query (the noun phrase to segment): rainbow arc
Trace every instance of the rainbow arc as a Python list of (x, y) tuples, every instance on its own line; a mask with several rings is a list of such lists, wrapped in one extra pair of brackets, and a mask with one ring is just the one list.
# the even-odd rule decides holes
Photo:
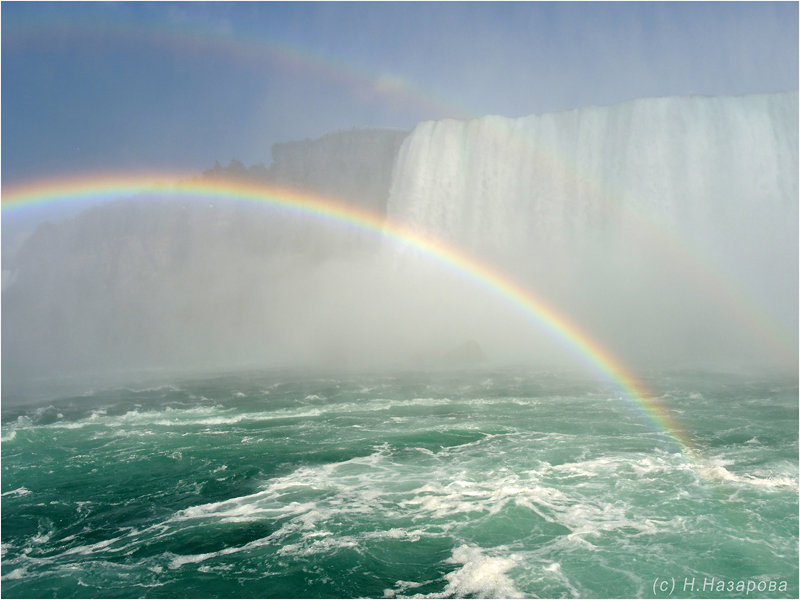
[(665, 434), (692, 463), (701, 459), (687, 432), (655, 395), (648, 391), (626, 367), (597, 340), (536, 294), (488, 264), (445, 242), (400, 224), (387, 221), (381, 216), (338, 200), (314, 195), (294, 189), (256, 184), (244, 181), (212, 178), (183, 180), (180, 184), (163, 182), (180, 180), (180, 175), (159, 174), (146, 176), (96, 176), (40, 182), (4, 190), (2, 197), (2, 211), (6, 213), (28, 207), (60, 202), (98, 200), (136, 196), (168, 197), (209, 201), (229, 199), (292, 211), (309, 217), (363, 230), (413, 248), (418, 253), (471, 281), (479, 287), (486, 288), (521, 311), (616, 385), (622, 391), (627, 402), (645, 415), (655, 428)]

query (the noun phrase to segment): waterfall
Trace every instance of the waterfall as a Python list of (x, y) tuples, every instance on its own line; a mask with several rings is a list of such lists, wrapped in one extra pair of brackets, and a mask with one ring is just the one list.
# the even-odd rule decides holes
[(387, 212), (390, 220), (446, 240), (522, 280), (602, 336), (609, 336), (630, 352), (657, 353), (667, 345), (686, 358), (749, 348), (756, 354), (771, 344), (773, 353), (795, 352), (787, 360), (796, 362), (798, 223), (798, 94), (788, 93), (734, 97), (696, 97), (640, 99), (612, 106), (514, 118), (491, 116), (465, 121), (449, 120), (421, 122), (403, 142), (395, 166)]

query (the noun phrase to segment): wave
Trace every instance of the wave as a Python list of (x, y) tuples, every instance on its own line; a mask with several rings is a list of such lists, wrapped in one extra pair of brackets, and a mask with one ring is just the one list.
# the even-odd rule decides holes
[(481, 598), (520, 598), (526, 596), (516, 588), (514, 583), (507, 573), (518, 565), (515, 555), (503, 556), (488, 556), (483, 549), (473, 546), (462, 545), (454, 550), (448, 562), (463, 565), (445, 576), (448, 583), (444, 591), (430, 597), (452, 597), (461, 598), (474, 596)]
[(171, 561), (170, 559), (169, 568), (174, 570), (178, 569), (187, 564), (195, 564), (204, 562), (212, 559), (255, 549), (263, 546), (269, 543), (269, 537), (251, 541), (241, 546), (237, 546), (227, 547), (217, 551), (190, 555), (180, 555), (170, 553)]
[(89, 427), (100, 427), (114, 430), (114, 435), (119, 435), (121, 428), (144, 427), (150, 426), (176, 428), (185, 427), (215, 427), (296, 419), (311, 419), (327, 416), (350, 416), (409, 408), (425, 408), (458, 404), (448, 398), (420, 398), (400, 400), (378, 399), (359, 402), (331, 403), (314, 406), (299, 406), (291, 408), (282, 408), (253, 412), (239, 412), (234, 408), (228, 408), (218, 404), (208, 406), (180, 407), (170, 406), (156, 410), (132, 409), (116, 415), (111, 407), (102, 407), (91, 410), (88, 414), (75, 420), (65, 420), (60, 412), (56, 421), (41, 422), (37, 417), (20, 416), (3, 434), (2, 441), (12, 441), (19, 429), (62, 429), (71, 430)]
[(731, 472), (722, 464), (717, 464), (709, 463), (700, 467), (701, 473), (708, 479), (762, 487), (773, 489), (781, 489), (786, 488), (797, 489), (798, 485), (798, 479), (796, 475), (794, 476), (784, 474), (778, 475), (770, 475), (760, 476), (752, 474), (739, 475)]
[(8, 572), (3, 574), (1, 579), (10, 580), (17, 580), (25, 578), (28, 574), (27, 567), (20, 567)]
[(527, 595), (520, 591), (508, 573), (512, 570), (520, 566), (520, 556), (515, 553), (502, 555), (501, 552), (507, 552), (507, 547), (498, 547), (488, 551), (478, 546), (463, 544), (453, 549), (451, 555), (445, 562), (449, 564), (460, 564), (460, 567), (444, 575), (444, 580), (448, 583), (441, 592), (422, 594), (406, 595), (407, 591), (437, 583), (433, 580), (418, 582), (400, 580), (396, 582), (394, 588), (384, 590), (384, 598), (463, 598), (467, 597), (484, 598), (523, 598)]
[[(687, 520), (680, 516), (658, 518), (618, 498), (594, 495), (592, 487), (571, 486), (563, 490), (561, 485), (565, 472), (561, 465), (540, 462), (536, 468), (519, 474), (506, 469), (483, 470), (478, 463), (481, 459), (474, 448), (466, 449), (462, 457), (452, 456), (448, 465), (425, 453), (412, 454), (395, 452), (389, 444), (382, 444), (369, 455), (322, 465), (300, 467), (289, 474), (269, 480), (257, 492), (221, 501), (192, 506), (177, 512), (163, 524), (169, 528), (202, 527), (206, 523), (237, 523), (266, 520), (281, 525), (260, 543), (276, 545), (280, 553), (301, 556), (330, 553), (343, 548), (360, 548), (377, 540), (395, 539), (415, 542), (427, 536), (457, 535), (464, 524), (479, 519), (499, 517), (502, 521), (524, 519), (532, 529), (524, 533), (508, 531), (510, 537), (531, 535), (531, 531), (551, 532), (566, 539), (572, 546), (592, 546), (592, 538), (610, 533), (624, 532), (627, 538), (686, 530)], [(591, 465), (604, 467), (603, 461), (587, 461), (579, 468), (586, 473)], [(205, 560), (218, 554), (212, 554), (182, 560)], [(602, 478), (605, 482), (614, 474), (606, 472)], [(461, 573), (467, 577), (472, 567)], [(653, 469), (667, 469), (662, 464)]]
[(32, 493), (30, 490), (23, 486), (14, 490), (8, 491), (1, 494), (2, 497), (9, 496), (24, 496)]

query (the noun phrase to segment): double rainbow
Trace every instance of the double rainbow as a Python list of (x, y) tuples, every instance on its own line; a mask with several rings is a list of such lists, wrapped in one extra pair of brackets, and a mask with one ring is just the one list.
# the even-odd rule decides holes
[(100, 200), (145, 194), (155, 196), (204, 200), (230, 199), (261, 204), (276, 209), (288, 210), (309, 217), (360, 229), (412, 248), (417, 252), (510, 303), (540, 325), (551, 335), (562, 342), (620, 388), (626, 401), (644, 413), (653, 424), (678, 446), (688, 460), (693, 461), (699, 456), (691, 440), (684, 429), (654, 395), (648, 391), (626, 367), (597, 341), (540, 297), (488, 264), (439, 239), (429, 236), (398, 223), (393, 223), (374, 213), (334, 199), (317, 196), (299, 190), (218, 178), (190, 179), (177, 183), (158, 183), (180, 179), (174, 174), (165, 174), (159, 177), (123, 175), (61, 179), (19, 186), (4, 190), (2, 196), (2, 212), (8, 214), (22, 208), (59, 202)]

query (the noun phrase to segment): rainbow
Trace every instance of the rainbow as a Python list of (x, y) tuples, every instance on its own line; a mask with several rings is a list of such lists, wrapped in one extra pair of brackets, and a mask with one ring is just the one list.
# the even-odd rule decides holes
[[(195, 24), (155, 24), (137, 20), (122, 22), (96, 16), (70, 20), (22, 20), (6, 32), (4, 44), (12, 50), (34, 44), (38, 47), (50, 40), (66, 38), (75, 43), (85, 43), (89, 40), (113, 40), (115, 44), (150, 47), (191, 56), (206, 55), (227, 60), (236, 65), (260, 68), (268, 64), (326, 79), (351, 90), (357, 97), (387, 100), (414, 106), (429, 118), (443, 115), (459, 118), (473, 116), (474, 112), (451, 98), (441, 97), (395, 74), (379, 72), (278, 40), (227, 31), (223, 29), (202, 28)], [(573, 159), (527, 136), (510, 138), (503, 128), (488, 133), (516, 146), (520, 152), (532, 153), (539, 164), (547, 166), (553, 171), (570, 173), (585, 192), (612, 201), (642, 234), (651, 248), (660, 252), (694, 289), (701, 292), (739, 327), (745, 327), (778, 364), (795, 364), (797, 359), (796, 337), (790, 329), (774, 320), (754, 296), (707, 253), (664, 227), (657, 215), (646, 214), (620, 190), (616, 190), (587, 176)]]
[[(355, 98), (386, 100), (412, 106), (427, 118), (446, 116), (460, 118), (474, 116), (475, 112), (456, 100), (435, 94), (396, 74), (382, 72), (279, 40), (190, 23), (179, 24), (168, 21), (154, 23), (138, 18), (123, 22), (95, 13), (77, 18), (54, 17), (21, 19), (5, 31), (4, 49), (12, 51), (34, 45), (39, 49), (45, 44), (64, 39), (77, 44), (113, 40), (114, 44), (153, 48), (191, 57), (206, 56), (228, 60), (231, 64), (259, 69), (266, 64), (326, 79), (351, 91)], [(662, 218), (655, 214), (648, 214), (625, 193), (584, 173), (574, 158), (527, 136), (510, 136), (504, 127), (489, 131), (505, 144), (513, 144), (520, 152), (531, 153), (539, 164), (555, 172), (568, 172), (587, 193), (613, 202), (647, 242), (650, 248), (669, 260), (669, 265), (731, 320), (732, 326), (746, 328), (778, 365), (794, 365), (797, 361), (797, 332), (779, 322), (751, 292), (706, 251), (665, 226)]]
[[(482, 125), (482, 133), (491, 137), (500, 145), (510, 148), (516, 155), (531, 157), (531, 162), (544, 172), (567, 174), (583, 194), (600, 198), (614, 208), (646, 242), (650, 250), (669, 260), (669, 267), (682, 277), (692, 289), (701, 293), (731, 321), (731, 327), (745, 327), (765, 351), (769, 353), (776, 365), (794, 365), (797, 361), (797, 343), (796, 332), (777, 321), (745, 285), (701, 247), (665, 224), (664, 218), (638, 204), (630, 193), (587, 174), (574, 156), (570, 156), (545, 143), (529, 130), (511, 127), (518, 119), (487, 117), (472, 120), (471, 124)], [(531, 114), (530, 119), (540, 118)]]
[(238, 67), (249, 68), (261, 75), (265, 66), (272, 66), (296, 73), (304, 73), (311, 77), (320, 78), (347, 89), (356, 101), (376, 101), (408, 106), (418, 111), (426, 118), (467, 118), (476, 115), (475, 111), (459, 100), (424, 88), (398, 73), (377, 70), (353, 61), (346, 61), (309, 48), (277, 39), (231, 32), (225, 30), (163, 22), (151, 23), (93, 18), (69, 21), (35, 19), (19, 20), (4, 30), (4, 49), (10, 51), (32, 45), (39, 49), (54, 41), (67, 39), (74, 44), (85, 44), (95, 41), (107, 42), (111, 39), (116, 46), (146, 47), (195, 58), (202, 57), (221, 58)]
[(648, 391), (626, 367), (597, 341), (543, 299), (483, 261), (447, 243), (398, 223), (389, 222), (379, 215), (332, 198), (325, 198), (294, 189), (217, 178), (187, 179), (179, 183), (163, 183), (179, 179), (173, 175), (146, 176), (114, 175), (41, 181), (2, 190), (2, 213), (7, 215), (23, 208), (73, 200), (98, 200), (138, 195), (175, 197), (199, 200), (226, 199), (256, 203), (341, 225), (355, 227), (407, 246), (508, 302), (544, 328), (547, 332), (570, 348), (584, 360), (620, 388), (629, 404), (646, 415), (650, 422), (671, 439), (690, 462), (698, 461), (699, 455), (686, 431), (652, 393)]

